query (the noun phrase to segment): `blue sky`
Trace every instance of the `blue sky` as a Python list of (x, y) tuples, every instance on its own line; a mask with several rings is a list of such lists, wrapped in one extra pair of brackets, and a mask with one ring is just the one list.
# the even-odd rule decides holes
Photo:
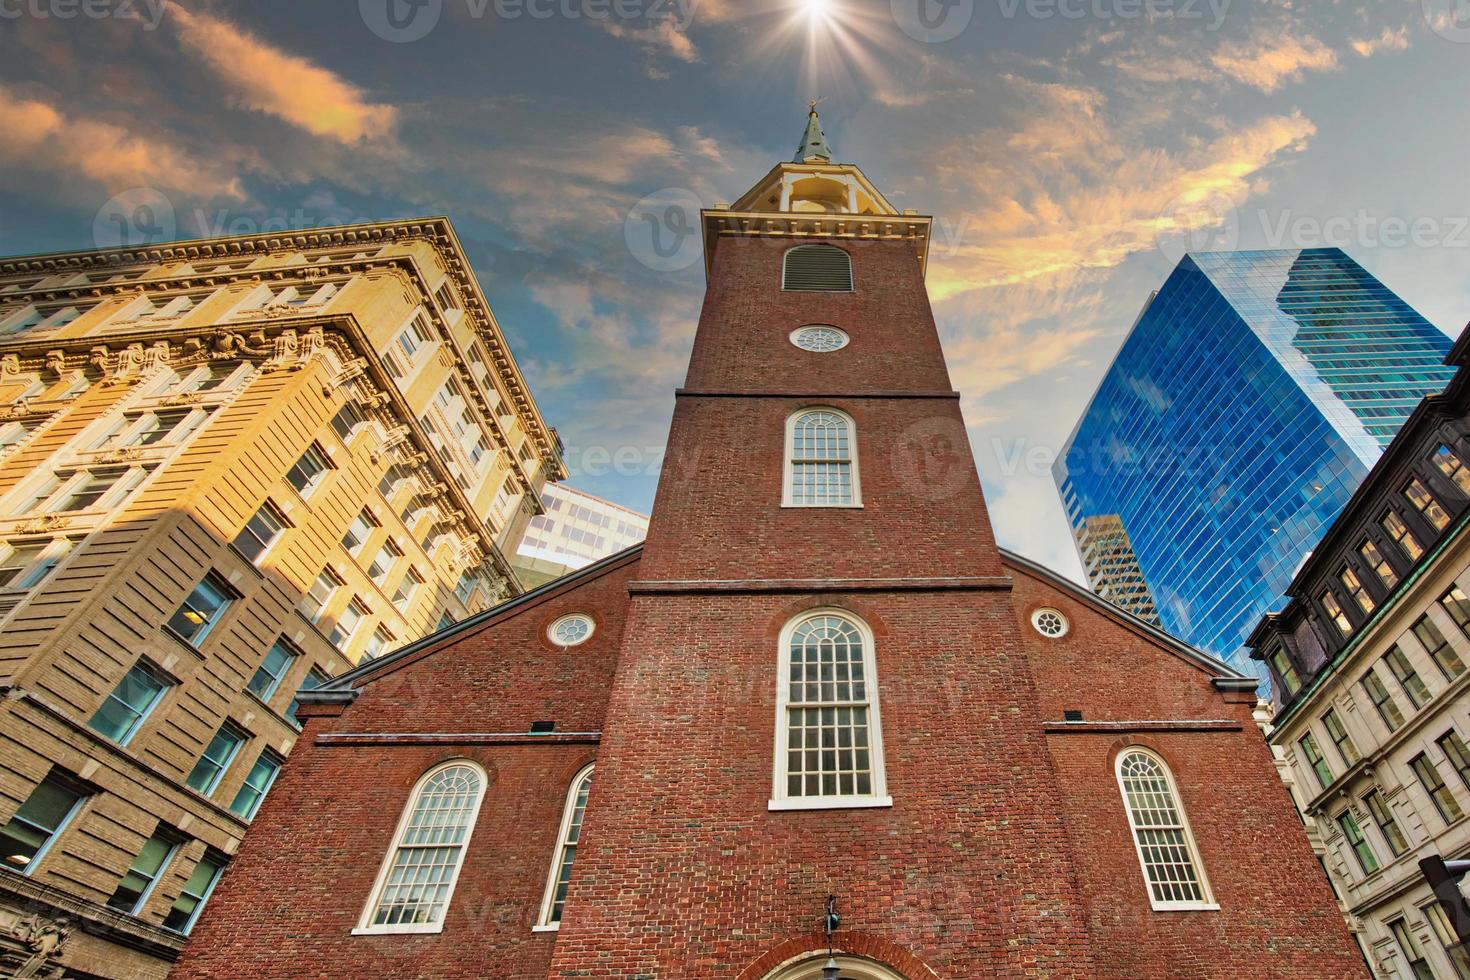
[[(1001, 542), (1074, 576), (1078, 568), (1047, 468), (1143, 302), (1185, 248), (1340, 245), (1451, 335), (1470, 320), (1470, 100), (1470, 13), (1449, 0), (1315, 3), (1230, 0), (550, 0), (332, 0), (293, 4), (142, 0), (0, 0), (0, 253), (88, 247), (117, 234), (186, 237), (429, 214), (449, 214), (545, 411), (567, 441), (574, 484), (643, 511), (650, 507), (674, 389), (681, 380), (704, 286), (696, 248), (661, 255), (640, 215), (731, 201), (798, 144), (807, 98), (822, 96), (823, 124), (840, 160), (860, 165), (894, 203), (938, 217), (929, 286)], [(148, 228), (112, 224), (120, 203), (153, 208)]]

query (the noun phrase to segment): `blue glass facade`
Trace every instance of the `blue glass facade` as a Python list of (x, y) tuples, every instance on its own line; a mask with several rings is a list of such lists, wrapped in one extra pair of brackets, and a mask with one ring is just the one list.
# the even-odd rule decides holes
[(1452, 341), (1338, 248), (1191, 254), (1183, 258), (1133, 328), (1053, 468), (1073, 532), (1089, 517), (1116, 513), (1126, 526), (1164, 629), (1248, 672), (1258, 672), (1240, 646), (1261, 615), (1277, 607), (1292, 575), (1422, 396), (1442, 389), (1455, 372), (1442, 364)]

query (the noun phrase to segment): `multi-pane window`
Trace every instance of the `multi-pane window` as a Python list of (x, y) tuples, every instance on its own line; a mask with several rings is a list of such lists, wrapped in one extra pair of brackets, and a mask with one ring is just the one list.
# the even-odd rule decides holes
[(559, 924), (567, 895), (571, 874), (591, 786), (593, 767), (589, 765), (577, 775), (571, 786), (566, 803), (540, 919), (540, 927), (551, 927)]
[(185, 410), (161, 411), (145, 413), (131, 430), (123, 433), (120, 446), (148, 446), (167, 441), (176, 442), (194, 427), (187, 424), (195, 413)]
[(166, 693), (169, 684), (163, 680), (147, 665), (141, 661), (130, 669), (93, 715), (88, 724), (92, 729), (120, 744), (126, 745)]
[(276, 692), (298, 655), (283, 639), (277, 639), (248, 683), (247, 690), (263, 701), (267, 700)]
[(1385, 531), (1411, 561), (1416, 561), (1423, 553), (1423, 549), (1401, 517), (1395, 512), (1391, 510), (1384, 514), (1380, 522)]
[(378, 485), (379, 492), (386, 498), (390, 498), (395, 495), (402, 483), (412, 475), (410, 468), (402, 464), (394, 464), (385, 472)]
[[(1438, 627), (1427, 615), (1417, 621), (1412, 628), (1413, 633), (1448, 680), (1452, 680), (1465, 672), (1465, 665)], [(1456, 588), (1451, 594), (1458, 593), (1463, 601), (1463, 594)]]
[(1364, 613), (1371, 613), (1375, 607), (1374, 601), (1353, 570), (1349, 568), (1343, 568), (1339, 573), (1339, 579), (1348, 593), (1359, 606)]
[(1302, 684), (1300, 676), (1293, 661), (1282, 648), (1276, 648), (1270, 655), (1270, 662), (1279, 677), (1288, 697), (1297, 693), (1301, 688)]
[(1470, 790), (1470, 749), (1457, 731), (1451, 729), (1438, 738), (1436, 742), (1450, 764), (1455, 770), (1465, 787)]
[(1428, 523), (1437, 530), (1443, 530), (1450, 522), (1449, 516), (1438, 501), (1418, 479), (1411, 479), (1402, 491), (1403, 495)]
[(1375, 853), (1353, 814), (1346, 810), (1336, 819), (1343, 832), (1345, 841), (1353, 852), (1364, 874), (1371, 874), (1377, 870), (1379, 866)]
[(1454, 586), (1439, 599), (1441, 605), (1460, 630), (1463, 635), (1470, 639), (1470, 600), (1459, 586)]
[(175, 851), (177, 844), (171, 836), (156, 832), (145, 844), (107, 902), (107, 906), (128, 914), (135, 914), (143, 907), (159, 880)]
[(1404, 918), (1399, 918), (1388, 924), (1401, 953), (1408, 964), (1413, 980), (1436, 980), (1434, 973)]
[(1385, 686), (1375, 672), (1371, 668), (1361, 679), (1362, 686), (1390, 731), (1394, 731), (1403, 725), (1404, 719), (1401, 711)]
[(1160, 758), (1142, 749), (1130, 749), (1120, 754), (1117, 765), (1117, 775), (1152, 905), (1155, 909), (1198, 908), (1212, 903), (1197, 851), (1178, 797), (1172, 774)]
[(403, 552), (391, 539), (384, 542), (370, 563), (367, 572), (370, 578), (379, 585), (383, 585), (399, 558), (403, 557)]
[(1334, 774), (1322, 753), (1314, 735), (1310, 732), (1302, 736), (1298, 743), (1308, 768), (1313, 771), (1320, 785), (1324, 789), (1329, 787), (1334, 779)]
[(1458, 980), (1470, 980), (1470, 953), (1462, 944), (1452, 924), (1447, 911), (1437, 900), (1423, 907), (1422, 911), (1434, 934), (1453, 966)]
[(782, 289), (793, 291), (822, 291), (853, 292), (853, 277), (851, 259), (847, 252), (833, 245), (815, 243), (796, 246), (788, 249), (784, 256)]
[(406, 613), (419, 589), (426, 582), (416, 569), (410, 567), (400, 581), (392, 598), (393, 605), (402, 613)]
[(123, 498), (140, 484), (147, 474), (144, 469), (116, 467), (102, 467), (72, 475), (64, 480), (59, 476), (52, 477), (32, 497), (26, 510), (42, 509), (54, 513), (70, 513), (120, 504)]
[(186, 780), (187, 785), (201, 794), (208, 795), (214, 791), (228, 767), (245, 741), (245, 735), (227, 721), (215, 734)]
[(368, 659), (373, 659), (382, 655), (392, 647), (395, 641), (393, 634), (384, 627), (380, 626), (373, 631), (364, 647), (363, 656)]
[(229, 586), (220, 576), (212, 572), (202, 579), (169, 620), (167, 626), (182, 638), (197, 647), (223, 616), (235, 597)]
[(327, 634), (328, 640), (340, 649), (345, 649), (358, 629), (369, 614), (367, 607), (360, 599), (354, 597), (343, 610), (334, 624)]
[(324, 568), (302, 599), (298, 607), (299, 611), (314, 624), (319, 624), (326, 608), (337, 588), (341, 587), (346, 583), (331, 568)]
[(8, 823), (0, 831), (0, 864), (13, 871), (29, 875), (79, 808), (85, 797), (84, 793), (53, 775), (39, 783)]
[(1351, 623), (1334, 593), (1327, 591), (1321, 595), (1320, 601), (1329, 618), (1343, 637), (1349, 636), (1352, 632), (1353, 628)]
[(164, 928), (184, 934), (191, 930), (224, 869), (224, 861), (207, 855), (200, 860), (162, 924)]
[(1415, 709), (1423, 706), (1430, 698), (1430, 692), (1400, 647), (1396, 645), (1389, 648), (1383, 659), (1403, 689)]
[(859, 502), (856, 472), (854, 429), (850, 417), (832, 410), (816, 409), (801, 412), (793, 416), (788, 424), (788, 452), (785, 503), (790, 506), (853, 506)]
[(284, 515), (271, 501), (266, 500), (249, 520), (233, 541), (233, 546), (253, 562), (257, 561), (260, 557), (279, 537), (288, 525)]
[(289, 483), (304, 497), (308, 497), (324, 480), (331, 466), (326, 454), (313, 443), (291, 467), (286, 475)]
[(1376, 544), (1371, 540), (1366, 540), (1359, 546), (1359, 553), (1372, 569), (1386, 589), (1391, 589), (1398, 583), (1398, 575)]
[(75, 546), (77, 542), (72, 538), (26, 540), (3, 545), (6, 553), (4, 558), (0, 560), (0, 592), (24, 592), (34, 588), (43, 582)]
[(1335, 709), (1329, 709), (1323, 715), (1321, 720), (1345, 765), (1351, 766), (1359, 760), (1360, 755)]
[(365, 508), (356, 516), (344, 535), (341, 541), (342, 546), (352, 554), (357, 555), (372, 533), (381, 526), (379, 521)]
[(1446, 823), (1451, 823), (1462, 817), (1462, 811), (1451, 790), (1445, 785), (1436, 768), (1426, 755), (1422, 753), (1411, 760), (1410, 765), (1425, 791)]
[(232, 812), (246, 820), (252, 820), (279, 772), (282, 763), (280, 759), (267, 751), (263, 751), (248, 774), (229, 807)]
[(366, 419), (362, 412), (355, 402), (349, 401), (333, 416), (330, 424), (334, 430), (344, 442), (349, 441), (356, 427), (365, 423)]
[(1442, 442), (1437, 448), (1432, 457), (1439, 470), (1457, 486), (1466, 496), (1470, 498), (1470, 469), (1465, 464), (1458, 453)]
[(361, 930), (368, 932), (436, 932), (441, 929), (483, 796), (486, 778), (477, 765), (461, 760), (447, 763), (427, 773), (413, 793), (373, 895), (368, 904)]
[(1366, 794), (1363, 801), (1389, 848), (1395, 856), (1401, 855), (1408, 850), (1408, 842), (1390, 808), (1376, 789)]
[(778, 678), (778, 765), (772, 807), (800, 806), (811, 801), (885, 803), (871, 637), (855, 618), (833, 611), (804, 616), (784, 630)]

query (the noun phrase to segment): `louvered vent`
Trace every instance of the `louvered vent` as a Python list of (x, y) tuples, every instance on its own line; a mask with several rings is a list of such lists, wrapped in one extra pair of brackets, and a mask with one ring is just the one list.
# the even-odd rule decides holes
[(845, 251), (834, 246), (823, 244), (810, 244), (793, 247), (786, 252), (783, 279), (783, 289), (795, 291), (833, 291), (850, 292), (854, 290), (850, 257)]

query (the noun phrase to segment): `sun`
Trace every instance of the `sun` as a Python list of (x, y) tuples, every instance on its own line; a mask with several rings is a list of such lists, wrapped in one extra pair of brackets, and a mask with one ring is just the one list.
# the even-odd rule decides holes
[(812, 26), (821, 26), (831, 19), (835, 11), (835, 5), (833, 0), (801, 0), (801, 5)]

